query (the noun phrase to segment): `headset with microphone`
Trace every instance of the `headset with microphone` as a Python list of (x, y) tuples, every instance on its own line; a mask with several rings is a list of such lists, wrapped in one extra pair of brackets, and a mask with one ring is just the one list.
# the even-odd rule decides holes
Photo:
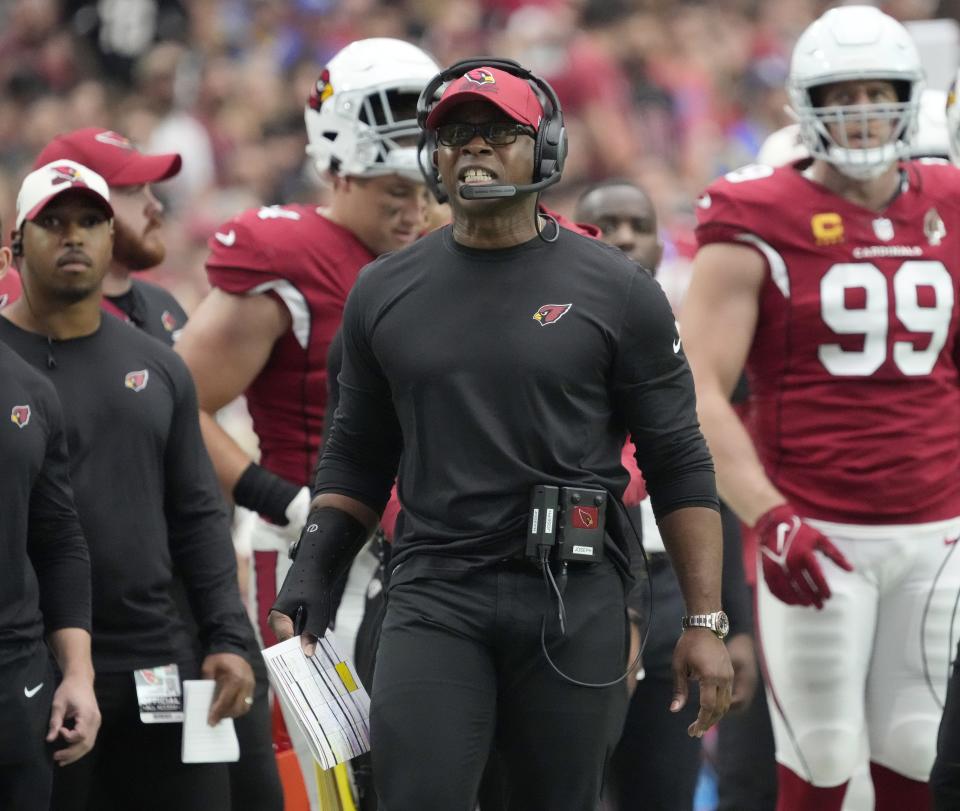
[(548, 83), (513, 60), (493, 57), (477, 57), (458, 62), (435, 76), (422, 91), (417, 104), (417, 119), (421, 132), (418, 150), (419, 165), (427, 185), (440, 203), (446, 202), (450, 198), (442, 185), (432, 156), (437, 147), (436, 132), (427, 129), (426, 122), (439, 90), (447, 84), (472, 70), (486, 67), (495, 68), (531, 83), (543, 108), (543, 117), (535, 137), (533, 183), (518, 185), (463, 185), (458, 194), (465, 199), (505, 198), (541, 191), (560, 181), (567, 150), (567, 141), (561, 106), (554, 90)]

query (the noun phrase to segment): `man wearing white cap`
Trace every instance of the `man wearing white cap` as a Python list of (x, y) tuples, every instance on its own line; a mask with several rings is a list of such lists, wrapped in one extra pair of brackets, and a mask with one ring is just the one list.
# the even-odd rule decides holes
[[(208, 678), (217, 681), (208, 721), (241, 715), (249, 709), (254, 677), (243, 656), (251, 630), (239, 597), (229, 523), (199, 431), (196, 396), (188, 370), (170, 348), (100, 312), (102, 281), (113, 255), (113, 214), (106, 180), (86, 167), (70, 160), (56, 160), (28, 174), (18, 194), (14, 253), (19, 256), (24, 295), (1, 313), (0, 339), (49, 379), (66, 405), (65, 419), (77, 508), (90, 549), (93, 590), (93, 659), (97, 677), (95, 689), (104, 722), (91, 755), (55, 773), (52, 809), (69, 809), (161, 806), (182, 809), (229, 808), (227, 773), (223, 764), (182, 764), (180, 726), (181, 678)], [(168, 590), (175, 565), (182, 572), (206, 657), (200, 664)]]
[[(137, 273), (158, 266), (165, 259), (166, 249), (162, 236), (163, 206), (151, 186), (175, 176), (181, 169), (181, 156), (175, 153), (151, 155), (141, 153), (124, 135), (111, 130), (91, 127), (60, 134), (43, 149), (34, 162), (35, 169), (55, 160), (68, 159), (89, 167), (102, 176), (110, 188), (115, 234), (112, 261), (103, 283), (102, 309), (171, 346), (187, 321), (186, 314), (171, 293), (162, 287), (137, 278)], [(247, 655), (257, 677), (257, 702), (252, 711), (235, 725), (241, 745), (241, 759), (230, 766), (232, 811), (269, 811), (280, 808), (284, 802), (273, 747), (266, 671), (256, 646)], [(191, 624), (192, 618), (181, 583), (174, 580), (174, 598), (186, 621)]]
[[(93, 689), (94, 674), (90, 650), (90, 570), (87, 546), (73, 502), (62, 409), (52, 385), (0, 341), (0, 449), (0, 485), (5, 495), (0, 515), (0, 623), (0, 793), (0, 808), (47, 808), (50, 796), (54, 763), (71, 763), (88, 752), (93, 745), (101, 721)], [(9, 248), (0, 248), (0, 281), (10, 266)], [(52, 676), (51, 651), (64, 675), (58, 685)], [(51, 758), (50, 743), (59, 749)]]

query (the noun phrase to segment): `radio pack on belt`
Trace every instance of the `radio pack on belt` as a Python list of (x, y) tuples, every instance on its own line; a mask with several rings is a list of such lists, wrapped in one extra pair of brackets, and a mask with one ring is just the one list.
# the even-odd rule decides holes
[(536, 485), (532, 488), (525, 557), (537, 561), (541, 560), (541, 549), (545, 548), (560, 561), (598, 562), (603, 559), (604, 534), (608, 493), (604, 490), (575, 487), (558, 487), (546, 485)]

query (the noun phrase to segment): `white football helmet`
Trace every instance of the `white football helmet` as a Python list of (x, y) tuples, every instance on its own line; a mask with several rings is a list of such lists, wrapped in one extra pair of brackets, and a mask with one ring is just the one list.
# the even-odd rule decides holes
[(960, 91), (960, 72), (959, 70), (947, 94), (945, 111), (950, 160), (956, 165), (960, 167), (960, 100), (957, 95)]
[(809, 153), (800, 136), (800, 128), (798, 124), (789, 124), (768, 135), (762, 144), (756, 156), (756, 163), (763, 164), (774, 167), (784, 166), (809, 157)]
[[(829, 10), (807, 28), (799, 38), (793, 52), (787, 89), (801, 128), (801, 138), (812, 156), (829, 162), (849, 177), (862, 180), (878, 177), (899, 158), (909, 155), (909, 144), (915, 133), (924, 75), (918, 51), (907, 30), (896, 20), (871, 6), (843, 6)], [(811, 90), (825, 85), (852, 80), (883, 80), (895, 82), (900, 101), (893, 103), (817, 107)], [(862, 148), (850, 147), (846, 128), (858, 124), (865, 130), (870, 120), (891, 121), (892, 132), (888, 142), (879, 146)], [(828, 125), (833, 125), (839, 141), (829, 132)]]
[(950, 158), (949, 141), (945, 108), (947, 101), (946, 91), (926, 87), (921, 94), (917, 131), (910, 145), (909, 155), (913, 158)]
[(416, 143), (419, 130), (416, 119), (416, 102), (422, 90), (441, 69), (424, 51), (405, 41), (389, 38), (369, 38), (351, 43), (336, 54), (322, 71), (305, 109), (305, 120), (309, 143), (306, 149), (320, 173), (367, 177), (397, 173), (417, 182), (423, 181), (418, 165)]

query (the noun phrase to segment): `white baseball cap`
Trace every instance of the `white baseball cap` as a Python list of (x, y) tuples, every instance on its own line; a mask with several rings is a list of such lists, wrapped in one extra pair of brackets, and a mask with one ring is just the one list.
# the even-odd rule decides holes
[(18, 194), (16, 208), (16, 229), (20, 230), (26, 220), (33, 220), (48, 203), (65, 191), (76, 190), (85, 192), (106, 208), (112, 218), (114, 212), (109, 201), (109, 188), (107, 182), (96, 172), (74, 161), (64, 159), (50, 162), (27, 175), (23, 181)]

